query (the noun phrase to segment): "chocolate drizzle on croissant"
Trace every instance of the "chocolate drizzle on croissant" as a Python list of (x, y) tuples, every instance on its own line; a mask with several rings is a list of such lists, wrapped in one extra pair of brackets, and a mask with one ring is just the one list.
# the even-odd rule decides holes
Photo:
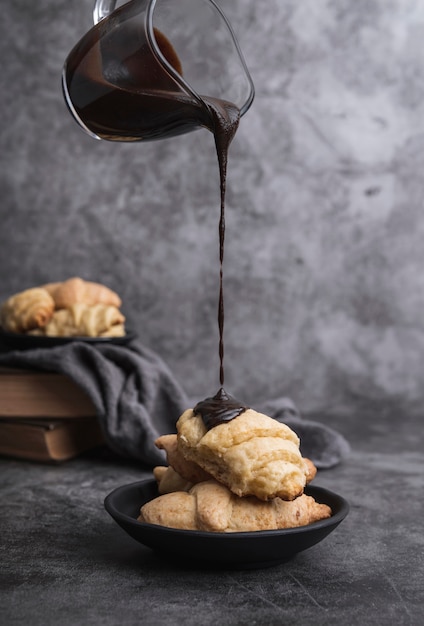
[(223, 423), (233, 420), (249, 408), (249, 407), (240, 402), (230, 395), (221, 387), (218, 391), (215, 396), (207, 398), (196, 405), (193, 410), (193, 414), (200, 414), (205, 425), (208, 430)]

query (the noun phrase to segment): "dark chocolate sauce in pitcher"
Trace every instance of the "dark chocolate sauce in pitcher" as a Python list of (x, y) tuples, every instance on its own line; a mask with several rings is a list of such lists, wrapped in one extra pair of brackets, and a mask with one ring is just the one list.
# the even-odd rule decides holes
[[(136, 22), (126, 21), (117, 28), (106, 29), (107, 23), (111, 18), (107, 17), (88, 32), (69, 54), (64, 70), (63, 82), (66, 100), (73, 113), (84, 128), (99, 138), (112, 141), (148, 141), (176, 136), (204, 126), (215, 133), (215, 126), (228, 135), (228, 145), (231, 140), (231, 129), (237, 127), (239, 115), (237, 107), (218, 100), (204, 98), (205, 103), (188, 94), (165, 70), (150, 50), (143, 25)], [(177, 73), (182, 74), (181, 62), (169, 40), (155, 28), (155, 39), (164, 57)]]
[[(223, 270), (225, 234), (225, 202), (228, 150), (239, 124), (240, 114), (238, 107), (227, 101), (201, 95), (201, 102), (185, 92), (172, 77), (167, 74), (150, 50), (143, 25), (127, 21), (118, 28), (105, 29), (107, 18), (90, 30), (69, 55), (64, 72), (64, 88), (66, 99), (74, 114), (84, 127), (99, 138), (114, 141), (136, 141), (160, 139), (175, 136), (200, 127), (205, 127), (214, 134), (220, 176), (219, 267), (219, 297), (218, 310), (220, 381), (220, 389), (216, 395), (199, 403), (194, 410), (201, 414), (208, 429), (232, 419), (248, 408), (226, 393), (224, 389), (224, 315)], [(155, 29), (155, 38), (162, 53), (170, 64), (180, 75), (183, 71), (178, 57), (168, 39), (159, 31)]]

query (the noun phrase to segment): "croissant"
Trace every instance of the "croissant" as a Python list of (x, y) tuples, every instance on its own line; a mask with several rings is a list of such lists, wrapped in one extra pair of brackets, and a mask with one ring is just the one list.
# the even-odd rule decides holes
[(90, 306), (81, 303), (77, 303), (68, 308), (55, 311), (52, 317), (43, 330), (43, 334), (50, 336), (67, 336), (94, 337), (121, 336), (125, 334), (124, 324), (125, 318), (123, 315), (116, 307), (102, 304)]
[(189, 492), (179, 491), (162, 495), (141, 506), (138, 522), (156, 524), (173, 528), (214, 532), (241, 532), (283, 529), (307, 525), (313, 522), (330, 517), (332, 512), (329, 506), (315, 502), (314, 497), (303, 494), (294, 501), (285, 501), (278, 498), (265, 502), (252, 496), (241, 498), (235, 495), (223, 485), (213, 480), (194, 485)]
[(45, 289), (36, 287), (18, 293), (8, 298), (2, 305), (0, 311), (0, 322), (2, 327), (6, 330), (11, 332), (22, 333), (38, 328), (44, 327), (51, 318), (54, 311), (54, 302), (52, 298)]
[(176, 472), (172, 466), (156, 466), (153, 470), (153, 474), (157, 482), (159, 494), (169, 493), (179, 491), (189, 491), (193, 485), (193, 484), (187, 481)]
[(182, 414), (177, 423), (178, 448), (186, 460), (193, 461), (238, 496), (246, 496), (253, 495), (264, 501), (277, 497), (286, 500), (293, 500), (302, 494), (306, 483), (309, 470), (299, 450), (299, 438), (289, 427), (265, 415), (249, 409), (230, 421), (207, 430), (200, 415), (195, 414), (190, 408)]
[[(154, 475), (159, 484), (162, 477), (167, 475), (164, 470), (172, 470), (172, 473), (179, 477), (178, 484), (195, 484), (199, 482), (211, 479), (213, 477), (209, 474), (193, 461), (187, 461), (182, 454), (178, 447), (178, 441), (176, 433), (175, 434), (163, 435), (156, 439), (155, 444), (159, 449), (165, 450), (169, 467), (158, 466), (155, 470), (157, 469), (158, 476)], [(310, 459), (303, 457), (306, 474), (306, 484), (310, 483), (315, 477), (317, 472), (317, 468)], [(172, 490), (178, 490), (177, 488)]]
[(159, 449), (165, 450), (168, 463), (182, 479), (190, 483), (196, 483), (210, 479), (213, 477), (203, 469), (195, 462), (186, 460), (178, 448), (177, 434), (169, 434), (167, 435), (163, 435), (156, 439), (155, 444)]
[[(153, 474), (157, 483), (159, 494), (169, 493), (176, 491), (189, 491), (193, 485), (203, 481), (197, 479), (193, 482), (188, 481), (182, 476), (170, 465), (168, 466), (157, 466), (153, 468)], [(311, 469), (307, 476), (307, 484), (315, 477), (317, 469), (309, 459), (305, 459), (306, 464)], [(210, 475), (207, 480), (211, 479)]]
[(50, 283), (43, 286), (53, 298), (56, 309), (68, 308), (76, 303), (83, 303), (87, 305), (102, 304), (107, 304), (118, 308), (123, 304), (119, 295), (104, 285), (94, 282), (86, 281), (78, 277), (74, 277), (62, 282)]

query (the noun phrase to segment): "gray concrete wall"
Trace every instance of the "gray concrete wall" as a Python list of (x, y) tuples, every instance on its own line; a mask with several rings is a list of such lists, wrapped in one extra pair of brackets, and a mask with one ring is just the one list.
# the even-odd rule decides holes
[[(225, 271), (226, 323), (226, 389), (249, 402), (289, 394), (305, 412), (364, 399), (386, 399), (419, 404), (424, 398), (424, 46), (424, 0), (221, 0), (239, 38), (256, 86), (256, 101), (242, 122), (230, 153)], [(0, 78), (1, 131), (0, 172), (0, 299), (32, 285), (76, 275), (104, 282), (120, 292), (130, 327), (168, 362), (190, 394), (201, 398), (218, 388), (218, 332), (217, 327), (219, 190), (213, 138), (206, 130), (159, 143), (125, 145), (94, 141), (80, 131), (66, 110), (59, 83), (65, 55), (91, 25), (92, 0), (18, 0), (2, 4), (0, 26), (1, 73)]]

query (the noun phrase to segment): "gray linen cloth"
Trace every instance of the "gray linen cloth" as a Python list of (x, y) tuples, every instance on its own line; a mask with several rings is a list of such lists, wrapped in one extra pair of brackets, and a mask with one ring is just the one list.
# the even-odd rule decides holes
[[(88, 343), (77, 341), (54, 347), (7, 351), (0, 354), (0, 366), (26, 368), (65, 374), (83, 389), (94, 404), (106, 441), (110, 448), (120, 455), (137, 460), (148, 465), (165, 464), (164, 453), (156, 448), (154, 442), (161, 434), (176, 433), (176, 421), (184, 410), (193, 406), (177, 379), (160, 357), (137, 340), (133, 340), (124, 346), (102, 343)], [(320, 423), (303, 420), (297, 409), (289, 399), (283, 398), (264, 404), (263, 412), (288, 424), (301, 438), (302, 455), (309, 457), (318, 467), (331, 467), (339, 463), (349, 450), (349, 445), (340, 434)]]
[(266, 414), (289, 426), (299, 436), (301, 443), (300, 448), (303, 456), (312, 460), (317, 468), (330, 468), (338, 464), (350, 454), (350, 445), (343, 435), (326, 425), (320, 422), (304, 419), (290, 398), (282, 397), (277, 399), (269, 401), (260, 409)]

